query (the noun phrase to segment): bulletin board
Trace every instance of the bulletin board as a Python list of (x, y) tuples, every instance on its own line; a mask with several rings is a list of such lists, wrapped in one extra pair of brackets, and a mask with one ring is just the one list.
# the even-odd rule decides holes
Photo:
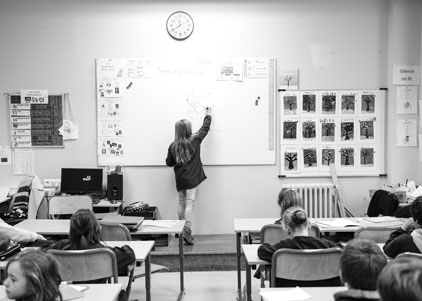
[(201, 155), (203, 163), (207, 165), (231, 165), (276, 164), (275, 145), (275, 100), (277, 96), (275, 85), (276, 60), (268, 58), (243, 58), (214, 60), (206, 59), (178, 60), (148, 59), (96, 59), (97, 106), (98, 165), (155, 166), (165, 165), (168, 147), (174, 139), (175, 121), (188, 118), (192, 123), (193, 133), (201, 127), (206, 107), (211, 107), (213, 117), (210, 131), (202, 145)]
[(280, 121), (280, 164), (279, 175), (288, 177), (301, 176), (330, 176), (330, 164), (333, 163), (339, 176), (377, 176), (385, 173), (385, 112), (386, 90), (355, 90), (295, 91), (280, 91), (280, 103), (279, 107)]
[(62, 100), (63, 95), (48, 95), (48, 104), (33, 104), (22, 102), (20, 95), (9, 95), (10, 129), (11, 146), (14, 148), (25, 147), (63, 147), (63, 139), (58, 130), (62, 125), (63, 121)]

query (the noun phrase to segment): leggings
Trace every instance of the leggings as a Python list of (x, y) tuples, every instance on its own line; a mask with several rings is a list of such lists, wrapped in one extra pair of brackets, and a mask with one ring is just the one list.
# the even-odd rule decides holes
[(178, 214), (179, 220), (186, 220), (185, 228), (184, 231), (186, 235), (191, 236), (192, 230), (192, 225), (193, 211), (194, 203), (196, 196), (197, 192), (197, 188), (195, 186), (195, 188), (183, 190), (179, 191), (179, 201)]

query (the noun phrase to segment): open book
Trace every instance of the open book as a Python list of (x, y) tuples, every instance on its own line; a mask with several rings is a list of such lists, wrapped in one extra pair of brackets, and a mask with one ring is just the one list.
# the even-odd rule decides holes
[(347, 219), (340, 218), (329, 221), (331, 220), (325, 220), (321, 221), (317, 220), (316, 223), (317, 224), (322, 227), (325, 228), (332, 228), (351, 227), (359, 227), (362, 225), (358, 223)]
[(402, 221), (397, 218), (392, 216), (381, 216), (379, 217), (364, 217), (363, 220), (375, 223), (386, 223), (391, 222), (395, 223), (400, 222)]

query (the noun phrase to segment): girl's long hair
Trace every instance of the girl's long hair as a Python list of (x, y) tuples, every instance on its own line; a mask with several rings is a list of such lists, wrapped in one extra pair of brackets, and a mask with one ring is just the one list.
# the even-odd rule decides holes
[(20, 254), (14, 259), (9, 262), (6, 268), (7, 272), (9, 265), (13, 262), (18, 262), (23, 273), (27, 280), (27, 288), (32, 296), (34, 296), (34, 301), (50, 301), (63, 300), (62, 295), (59, 289), (59, 286), (61, 282), (61, 277), (59, 271), (59, 265), (53, 255), (39, 250), (28, 250), (30, 251), (25, 251)]
[(180, 119), (182, 120), (177, 121), (175, 125), (175, 139), (173, 143), (173, 150), (175, 157), (177, 163), (185, 163), (191, 160), (191, 151), (189, 138), (190, 138), (192, 134), (192, 130), (191, 121), (184, 119)]
[(91, 245), (102, 241), (100, 230), (100, 227), (92, 211), (88, 209), (78, 209), (72, 216), (70, 220), (70, 229), (69, 234), (70, 250), (81, 250), (90, 249)]

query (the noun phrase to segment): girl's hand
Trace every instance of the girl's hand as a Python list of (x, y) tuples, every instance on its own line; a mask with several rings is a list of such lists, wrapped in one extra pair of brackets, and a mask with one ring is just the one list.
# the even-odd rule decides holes
[(39, 234), (37, 234), (37, 240), (45, 240), (47, 239), (43, 236)]
[(206, 107), (205, 110), (207, 115), (211, 115), (212, 113), (212, 108), (210, 107)]
[(415, 222), (413, 218), (411, 217), (409, 218), (408, 218), (402, 226), (401, 228), (405, 231), (411, 230), (415, 229)]

